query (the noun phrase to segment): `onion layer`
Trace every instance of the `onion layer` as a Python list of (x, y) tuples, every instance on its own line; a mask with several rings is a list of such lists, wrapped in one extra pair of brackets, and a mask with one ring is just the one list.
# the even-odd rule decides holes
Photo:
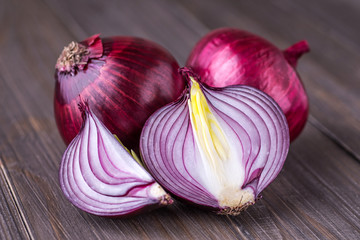
[(132, 149), (137, 149), (141, 129), (147, 118), (158, 108), (176, 99), (184, 89), (184, 83), (177, 72), (179, 66), (170, 53), (160, 46), (147, 40), (133, 37), (113, 37), (101, 39), (98, 34), (78, 43), (72, 42), (64, 49), (57, 62), (55, 76), (56, 82), (54, 103), (55, 115), (58, 128), (66, 144), (72, 140), (80, 130), (82, 119), (77, 107), (78, 98), (79, 94), (92, 105), (92, 110), (111, 132), (117, 135), (126, 146)]
[(153, 208), (173, 203), (170, 197), (145, 169), (136, 162), (133, 157), (111, 133), (85, 104), (81, 104), (82, 113), (84, 120), (82, 127), (79, 133), (69, 145), (64, 154), (61, 164), (59, 177), (62, 190), (67, 198), (77, 207), (87, 212), (101, 216), (123, 216), (140, 212), (146, 209)]
[(266, 40), (248, 32), (240, 30), (228, 28), (221, 28), (213, 31), (209, 33), (200, 40), (193, 49), (187, 61), (187, 66), (191, 67), (201, 78), (202, 82), (213, 87), (224, 87), (230, 85), (242, 84), (254, 87), (270, 95), (279, 105), (285, 114), (289, 127), (291, 140), (294, 140), (300, 133), (304, 127), (307, 120), (308, 112), (308, 99), (302, 83), (298, 75), (295, 70), (298, 58), (304, 53), (309, 51), (309, 47), (306, 41), (302, 41), (290, 47), (283, 52)]
[(182, 69), (183, 74), (189, 79), (189, 86), (178, 100), (156, 111), (147, 121), (142, 131), (140, 142), (140, 148), (143, 160), (150, 172), (161, 185), (170, 192), (180, 198), (191, 203), (215, 209), (218, 213), (235, 215), (248, 206), (255, 203), (261, 191), (273, 181), (280, 171), (287, 156), (289, 145), (289, 132), (286, 119), (280, 108), (272, 98), (255, 88), (237, 85), (224, 88), (209, 88), (199, 83), (195, 74), (186, 69)]

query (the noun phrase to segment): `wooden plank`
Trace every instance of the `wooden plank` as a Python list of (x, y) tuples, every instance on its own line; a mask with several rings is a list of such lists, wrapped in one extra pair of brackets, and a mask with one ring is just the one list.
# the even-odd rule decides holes
[(359, 48), (356, 39), (360, 38), (357, 25), (360, 20), (360, 15), (358, 14), (359, 4), (356, 0), (345, 3), (336, 1), (318, 1), (311, 3), (304, 1), (235, 1), (227, 0), (223, 1), (211, 0), (209, 1), (182, 1), (183, 6), (205, 24), (210, 29), (227, 26), (248, 30), (268, 39), (276, 45), (283, 49), (302, 39), (308, 39), (311, 49), (311, 53), (304, 56), (300, 61), (298, 69), (309, 95), (312, 116), (321, 124), (320, 129), (345, 149), (351, 152), (354, 157), (360, 161), (360, 112), (356, 110), (360, 108), (360, 101), (358, 95), (360, 91), (360, 84), (358, 84), (358, 63), (360, 59)]
[[(318, 132), (310, 125), (306, 130), (302, 139), (292, 146), (290, 153), (284, 168), (284, 174), (274, 184), (281, 182), (281, 186), (275, 186), (274, 190), (266, 192), (279, 196), (289, 195), (288, 197), (279, 199), (274, 204), (274, 209), (278, 209), (277, 214), (283, 215), (287, 211), (291, 212), (288, 224), (293, 227), (298, 227), (304, 225), (304, 228), (299, 228), (304, 236), (310, 236), (308, 231), (310, 231), (318, 238), (336, 239), (340, 238), (351, 239), (356, 239), (360, 233), (360, 225), (358, 220), (360, 216), (360, 210), (353, 207), (358, 205), (359, 199), (358, 193), (360, 180), (358, 174), (359, 168), (359, 164), (352, 159), (351, 156), (346, 156), (341, 149), (337, 149), (335, 144), (330, 141), (325, 141), (324, 136)], [(286, 208), (282, 204), (285, 202)]]
[[(81, 40), (93, 34), (100, 33), (104, 36), (125, 35), (135, 36), (145, 38), (157, 42), (169, 50), (179, 61), (181, 66), (184, 64), (190, 50), (197, 40), (194, 36), (199, 37), (207, 32), (207, 29), (190, 14), (180, 5), (163, 0), (147, 1), (125, 1), (107, 0), (105, 4), (102, 2), (91, 0), (85, 4), (81, 1), (66, 1), (44, 0), (63, 22), (67, 26), (71, 29), (76, 40)], [(78, 26), (72, 31), (72, 26)], [(82, 8), (82, 12), (77, 10)]]
[[(360, 225), (358, 220), (360, 216), (360, 212), (357, 206), (360, 199), (358, 195), (360, 182), (358, 174), (360, 167), (358, 163), (352, 160), (351, 156), (346, 156), (341, 149), (337, 148), (335, 144), (330, 141), (309, 124), (305, 130), (304, 137), (292, 146), (289, 156), (282, 171), (276, 180), (263, 193), (263, 198), (258, 204), (264, 204), (270, 214), (266, 214), (267, 217), (271, 216), (274, 225), (281, 229), (280, 233), (282, 238), (318, 239), (357, 239), (360, 235)], [(268, 225), (268, 221), (260, 218), (256, 218), (261, 227)], [(244, 223), (241, 218), (234, 218), (238, 226)], [(248, 213), (256, 217), (252, 209), (248, 209)]]
[(0, 239), (30, 239), (29, 233), (27, 230), (22, 218), (21, 214), (18, 210), (14, 196), (11, 183), (9, 183), (9, 179), (2, 161), (0, 156)]

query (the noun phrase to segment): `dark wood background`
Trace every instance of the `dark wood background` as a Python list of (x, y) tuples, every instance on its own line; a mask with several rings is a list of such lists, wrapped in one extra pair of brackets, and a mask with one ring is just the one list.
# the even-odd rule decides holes
[[(283, 0), (265, 1), (253, 0), (188, 0), (178, 1), (154, 0), (150, 1), (88, 0), (0, 0), (0, 239), (360, 239), (360, 30), (360, 0), (354, 0)], [(311, 111), (308, 123), (302, 134), (292, 145), (285, 165), (279, 176), (263, 193), (263, 199), (237, 217), (221, 216), (179, 204), (127, 219), (108, 219), (90, 215), (73, 207), (62, 194), (58, 182), (58, 167), (65, 148), (55, 125), (52, 102), (54, 85), (53, 75), (55, 62), (63, 47), (73, 40), (82, 40), (95, 33), (100, 33), (104, 36), (119, 35), (132, 35), (150, 39), (165, 46), (183, 65), (192, 47), (207, 31), (224, 26), (237, 27), (261, 35), (283, 49), (300, 40), (308, 39), (312, 52), (301, 58), (298, 69), (309, 95)]]

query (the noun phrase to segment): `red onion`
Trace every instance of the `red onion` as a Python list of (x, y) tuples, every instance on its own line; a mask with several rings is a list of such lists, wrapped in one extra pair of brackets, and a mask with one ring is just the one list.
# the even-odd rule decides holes
[(181, 93), (184, 88), (184, 82), (178, 75), (178, 64), (168, 51), (156, 44), (147, 40), (131, 37), (113, 37), (100, 39), (98, 34), (78, 43), (72, 42), (64, 49), (57, 62), (55, 75), (56, 81), (54, 104), (57, 125), (66, 145), (70, 142), (79, 131), (82, 122), (81, 115), (77, 108), (78, 96), (80, 95), (89, 102), (93, 111), (111, 132), (119, 136), (126, 146), (132, 149), (137, 149), (141, 129), (147, 118), (158, 108), (176, 99)]
[(304, 53), (309, 51), (309, 47), (306, 41), (302, 41), (292, 46), (283, 52), (266, 40), (250, 33), (240, 30), (228, 28), (223, 28), (212, 31), (200, 40), (193, 49), (187, 61), (187, 65), (191, 67), (201, 78), (202, 82), (214, 87), (222, 87), (237, 84), (241, 84), (254, 87), (270, 95), (279, 105), (285, 114), (289, 127), (291, 140), (294, 140), (300, 133), (304, 127), (308, 116), (308, 101), (306, 93), (301, 81), (295, 70), (298, 58)]
[(157, 207), (164, 205), (171, 204), (172, 200), (146, 170), (135, 161), (133, 157), (102, 123), (89, 108), (87, 104), (81, 103), (80, 105), (83, 118), (83, 124), (79, 133), (68, 146), (64, 154), (61, 164), (59, 177), (61, 187), (65, 195), (74, 205), (83, 210), (90, 213), (101, 216), (125, 216), (143, 211), (146, 209)]
[(170, 192), (180, 198), (191, 203), (214, 209), (221, 214), (230, 214), (235, 215), (248, 206), (255, 203), (261, 191), (273, 181), (280, 171), (287, 156), (289, 145), (289, 132), (285, 116), (274, 100), (263, 92), (249, 86), (237, 85), (221, 88), (211, 88), (201, 84), (195, 74), (186, 69), (182, 69), (183, 74), (189, 79), (189, 86), (178, 100), (159, 109), (149, 118), (143, 128), (140, 140), (140, 148), (143, 160), (150, 172), (161, 185)]

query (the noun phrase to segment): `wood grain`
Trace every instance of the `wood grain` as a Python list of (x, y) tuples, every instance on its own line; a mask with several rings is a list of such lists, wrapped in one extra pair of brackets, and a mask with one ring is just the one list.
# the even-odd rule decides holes
[[(356, 27), (360, 17), (360, 2), (348, 0), (343, 2), (319, 0), (311, 4), (304, 1), (234, 1), (226, 0), (188, 1), (174, 1), (156, 0), (152, 1), (38, 0), (0, 0), (0, 107), (1, 111), (0, 118), (0, 239), (360, 239), (360, 233), (360, 147), (360, 103), (358, 78), (360, 73), (357, 68), (360, 58), (358, 41), (360, 37)], [(278, 177), (263, 193), (263, 199), (237, 217), (220, 216), (179, 203), (171, 206), (127, 219), (110, 219), (93, 216), (81, 211), (70, 204), (63, 195), (58, 184), (58, 168), (65, 146), (57, 131), (53, 115), (52, 103), (54, 82), (53, 78), (54, 64), (63, 46), (72, 40), (80, 40), (99, 32), (104, 36), (117, 35), (132, 35), (150, 39), (165, 46), (183, 65), (192, 47), (207, 31), (222, 26), (231, 26), (246, 29), (265, 37), (283, 49), (295, 41), (307, 38), (313, 50), (299, 62), (299, 70), (309, 94), (311, 109), (311, 117), (303, 133), (292, 145), (285, 165)]]
[(21, 216), (22, 212), (17, 205), (17, 201), (14, 195), (14, 190), (12, 189), (12, 185), (9, 181), (9, 177), (3, 164), (2, 160), (0, 158), (0, 229), (2, 230), (0, 233), (0, 239), (29, 239), (29, 233), (23, 221), (22, 220), (23, 216)]

